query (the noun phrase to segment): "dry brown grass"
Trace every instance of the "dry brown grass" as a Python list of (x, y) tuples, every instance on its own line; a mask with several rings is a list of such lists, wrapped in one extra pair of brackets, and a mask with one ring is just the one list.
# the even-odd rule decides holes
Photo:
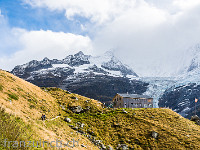
[[(54, 120), (50, 120), (50, 119), (54, 118), (59, 115), (62, 111), (58, 104), (56, 99), (54, 98), (48, 93), (44, 91), (40, 88), (13, 75), (7, 72), (0, 70), (0, 103), (1, 107), (5, 109), (6, 113), (12, 114), (12, 116), (19, 117), (22, 119), (25, 124), (31, 126), (32, 135), (32, 139), (39, 140), (39, 139), (44, 140), (53, 141), (57, 139), (61, 139), (65, 142), (72, 139), (80, 139), (80, 142), (79, 147), (72, 148), (75, 149), (86, 149), (80, 146), (83, 143), (88, 146), (87, 149), (91, 149), (97, 149), (89, 140), (80, 134), (76, 135), (74, 130), (68, 127), (68, 125), (60, 118)], [(42, 114), (45, 114), (49, 120), (42, 121), (41, 122), (40, 118)]]

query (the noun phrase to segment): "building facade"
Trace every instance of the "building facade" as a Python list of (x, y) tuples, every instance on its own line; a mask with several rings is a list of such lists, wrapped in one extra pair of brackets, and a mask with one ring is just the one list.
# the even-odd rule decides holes
[(145, 95), (129, 94), (122, 94), (118, 93), (113, 99), (113, 107), (116, 108), (153, 108), (153, 98), (150, 97)]

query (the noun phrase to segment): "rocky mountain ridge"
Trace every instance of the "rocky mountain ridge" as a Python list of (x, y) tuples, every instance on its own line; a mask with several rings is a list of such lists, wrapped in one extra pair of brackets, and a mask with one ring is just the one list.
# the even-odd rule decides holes
[(92, 57), (94, 56), (86, 55), (81, 51), (73, 55), (70, 55), (61, 60), (55, 59), (51, 60), (46, 58), (40, 61), (34, 60), (27, 63), (23, 65), (19, 65), (14, 68), (11, 72), (15, 75), (40, 87), (57, 87), (89, 97), (103, 101), (110, 101), (115, 94), (119, 92), (128, 92), (132, 93), (141, 94), (145, 92), (148, 84), (141, 81), (137, 80), (138, 76), (129, 66), (125, 65), (119, 60), (116, 58), (112, 52), (107, 52), (102, 56)]

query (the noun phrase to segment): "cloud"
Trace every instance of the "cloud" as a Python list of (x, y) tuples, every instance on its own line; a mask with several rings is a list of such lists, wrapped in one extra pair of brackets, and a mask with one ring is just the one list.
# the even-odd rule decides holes
[[(4, 69), (9, 70), (13, 69), (15, 65), (23, 64), (34, 59), (36, 60), (40, 60), (44, 58), (44, 57), (48, 57), (52, 59), (55, 58), (59, 58), (61, 59), (70, 54), (76, 53), (77, 52), (81, 50), (85, 52), (86, 53), (91, 54), (92, 52), (92, 46), (90, 38), (86, 36), (77, 35), (69, 33), (58, 32), (46, 31), (40, 30), (42, 31), (28, 31), (20, 29), (14, 29), (11, 31), (14, 35), (14, 32), (19, 34), (17, 35), (19, 36), (13, 37), (9, 40), (16, 41), (18, 41), (18, 45), (15, 44), (12, 46), (19, 47), (20, 44), (20, 50), (16, 51), (11, 54), (4, 54), (0, 59), (0, 68)], [(0, 42), (2, 45), (3, 43)]]
[(39, 54), (41, 55), (39, 59), (41, 59), (45, 56), (52, 58), (61, 58), (65, 57), (62, 55), (67, 54), (74, 53), (79, 51), (82, 50), (87, 53), (91, 53), (92, 48), (91, 45), (91, 41), (89, 37), (80, 35), (77, 35), (69, 33), (59, 32), (46, 31), (40, 30), (42, 31), (32, 31), (24, 33), (20, 38), (20, 42), (23, 43), (24, 48), (23, 49), (20, 53), (26, 53), (33, 57), (34, 58), (38, 57), (38, 53)]
[[(25, 55), (31, 54), (30, 58), (40, 58), (37, 53), (41, 53), (41, 56), (46, 55), (59, 57), (65, 53), (65, 49), (74, 49), (83, 48), (87, 52), (92, 52), (93, 47), (96, 54), (100, 54), (110, 49), (114, 49), (116, 55), (133, 68), (140, 76), (170, 76), (179, 73), (185, 64), (180, 64), (181, 59), (186, 50), (189, 47), (199, 42), (200, 28), (200, 23), (199, 19), (200, 15), (200, 0), (165, 0), (161, 1), (155, 0), (72, 0), (24, 0), (25, 3), (30, 5), (35, 8), (39, 7), (43, 8), (47, 8), (52, 11), (65, 11), (66, 19), (68, 19), (80, 22), (82, 30), (87, 31), (89, 36), (83, 36), (66, 33), (56, 33), (49, 31), (27, 31), (19, 37), (20, 42), (24, 48), (19, 53), (15, 53), (15, 58), (20, 57), (21, 53)], [(183, 63), (190, 63), (190, 58)], [(56, 53), (55, 49), (60, 50), (60, 53)], [(72, 41), (70, 41), (71, 37), (74, 37)], [(68, 50), (69, 53), (74, 52)]]
[(92, 45), (91, 40), (88, 36), (84, 36), (70, 33), (58, 32), (54, 32), (49, 30), (45, 31), (44, 30), (34, 31), (28, 31), (25, 29), (17, 28), (13, 28), (9, 26), (8, 19), (0, 13), (0, 57), (0, 69), (10, 70), (17, 65), (22, 64), (34, 59), (39, 61), (45, 57), (54, 58), (59, 58), (61, 59), (70, 54), (76, 53), (81, 50), (88, 54), (92, 54)]
[(181, 63), (183, 55), (189, 55), (185, 51), (191, 46), (196, 44), (200, 42), (199, 36), (200, 34), (200, 22), (198, 18), (200, 17), (200, 5), (191, 5), (191, 7), (185, 8), (179, 11), (177, 9), (175, 14), (171, 13), (171, 8), (170, 11), (164, 9), (160, 9), (158, 3), (157, 6), (148, 4), (143, 4), (136, 8), (136, 9), (124, 12), (122, 15), (111, 22), (107, 24), (97, 33), (94, 39), (94, 46), (98, 53), (101, 49), (105, 50), (111, 48), (115, 49), (115, 54), (123, 60), (128, 64), (141, 76), (173, 76), (179, 74), (183, 69), (183, 68), (189, 64), (192, 58), (188, 58), (182, 63)]
[(5, 55), (8, 55), (12, 53), (20, 48), (20, 44), (17, 43), (19, 43), (18, 40), (18, 34), (19, 36), (20, 32), (16, 31), (15, 28), (12, 28), (12, 30), (9, 26), (7, 18), (5, 17), (0, 13), (0, 34), (1, 32), (0, 37), (0, 55), (1, 57)]
[(200, 5), (200, 0), (174, 0), (172, 4), (175, 6), (176, 6), (181, 9), (183, 10), (190, 9), (191, 9), (199, 5)]
[(133, 9), (140, 3), (144, 1), (140, 0), (100, 0), (102, 1), (96, 0), (56, 0), (58, 1), (52, 0), (25, 0), (26, 3), (29, 4), (34, 7), (46, 7), (53, 11), (54, 10), (65, 10), (66, 12), (66, 17), (69, 19), (75, 19), (76, 16), (81, 16), (90, 19), (91, 22), (99, 24), (102, 24), (112, 20), (123, 12), (127, 10)]

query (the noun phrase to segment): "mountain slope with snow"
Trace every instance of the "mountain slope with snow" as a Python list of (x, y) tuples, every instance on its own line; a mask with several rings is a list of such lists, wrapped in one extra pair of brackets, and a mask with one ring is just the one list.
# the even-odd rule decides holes
[[(165, 92), (160, 96), (159, 101), (159, 106), (162, 107), (169, 107), (183, 116), (189, 118), (193, 115), (195, 114), (195, 104), (194, 99), (196, 98), (200, 99), (200, 44), (197, 44), (189, 49), (187, 59), (185, 56), (185, 60), (186, 62), (184, 67), (183, 65), (183, 70), (181, 74), (180, 75), (176, 77), (176, 79), (175, 83), (165, 90)], [(198, 101), (197, 106), (197, 114), (200, 115), (200, 105)]]
[(126, 93), (126, 92), (135, 93), (141, 94), (145, 92), (148, 84), (144, 82), (138, 80), (138, 75), (129, 67), (116, 58), (112, 52), (107, 52), (102, 56), (93, 57), (93, 56), (83, 54), (81, 51), (76, 54), (68, 56), (61, 60), (55, 59), (51, 60), (46, 58), (40, 61), (34, 60), (23, 65), (16, 66), (12, 71), (13, 74), (30, 82), (41, 87), (58, 87), (83, 95), (96, 99), (104, 101), (111, 101), (114, 95), (119, 92)]

